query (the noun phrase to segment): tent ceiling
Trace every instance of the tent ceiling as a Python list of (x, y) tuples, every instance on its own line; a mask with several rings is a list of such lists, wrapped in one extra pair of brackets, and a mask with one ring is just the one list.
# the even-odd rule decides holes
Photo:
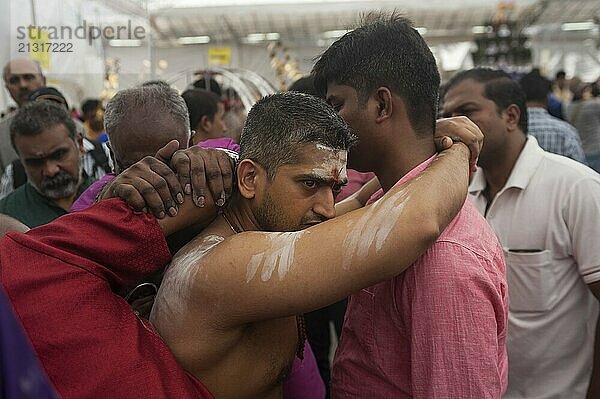
[[(472, 27), (489, 21), (498, 11), (498, 2), (487, 0), (465, 0), (454, 2), (436, 0), (425, 2), (413, 0), (397, 1), (364, 1), (356, 0), (315, 2), (311, 0), (302, 5), (300, 1), (280, 0), (281, 4), (272, 4), (276, 1), (261, 0), (257, 5), (243, 5), (249, 1), (231, 0), (224, 3), (232, 5), (207, 6), (210, 2), (203, 0), (184, 0), (183, 5), (197, 4), (193, 7), (177, 7), (176, 0), (149, 0), (148, 10), (156, 44), (160, 46), (177, 46), (177, 38), (195, 36), (210, 36), (211, 43), (230, 42), (243, 43), (249, 34), (274, 32), (279, 34), (283, 42), (296, 46), (307, 45), (314, 46), (317, 42), (327, 46), (329, 40), (322, 35), (326, 32), (351, 28), (365, 11), (377, 9), (397, 9), (414, 20), (416, 26), (426, 28), (425, 38), (429, 40), (467, 40), (472, 38)], [(587, 21), (600, 18), (600, 0), (520, 0), (512, 2), (517, 6), (512, 16), (522, 21), (522, 26), (535, 25), (555, 26), (559, 30), (562, 23)], [(130, 4), (129, 10), (137, 9), (139, 15), (148, 15), (140, 0), (107, 0), (123, 11), (125, 2)]]

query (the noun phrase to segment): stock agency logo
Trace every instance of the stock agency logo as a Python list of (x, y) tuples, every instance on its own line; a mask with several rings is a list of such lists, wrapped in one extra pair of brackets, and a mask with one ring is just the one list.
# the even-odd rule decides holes
[(87, 20), (83, 20), (82, 24), (74, 27), (66, 25), (62, 26), (37, 26), (33, 25), (17, 27), (17, 40), (38, 40), (43, 39), (51, 43), (58, 43), (75, 39), (86, 40), (89, 45), (92, 45), (93, 41), (98, 39), (115, 40), (141, 40), (145, 39), (146, 31), (143, 26), (134, 26), (130, 20), (124, 25), (117, 26), (88, 24)]

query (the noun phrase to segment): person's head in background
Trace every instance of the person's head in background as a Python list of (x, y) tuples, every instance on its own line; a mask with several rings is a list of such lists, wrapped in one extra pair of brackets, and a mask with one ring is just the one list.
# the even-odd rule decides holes
[(314, 78), (311, 74), (300, 78), (297, 80), (290, 86), (288, 91), (293, 91), (312, 95), (317, 97), (321, 97), (315, 86), (314, 82)]
[(226, 125), (223, 119), (225, 112), (225, 107), (219, 96), (212, 92), (202, 89), (191, 89), (184, 92), (182, 96), (189, 112), (189, 119), (192, 136), (190, 142), (191, 145), (196, 145), (200, 142), (206, 140), (224, 137), (227, 129)]
[(104, 128), (103, 124), (104, 113), (104, 109), (101, 101), (97, 99), (86, 99), (81, 106), (82, 113), (81, 118), (84, 123), (87, 137), (92, 140), (106, 141), (106, 137), (103, 133)]
[(192, 88), (197, 89), (202, 89), (207, 90), (214, 93), (221, 98), (222, 96), (222, 89), (219, 83), (211, 76), (207, 75), (204, 75), (192, 83)]
[(547, 109), (548, 101), (548, 96), (552, 89), (552, 85), (550, 81), (542, 76), (541, 75), (538, 70), (532, 70), (531, 72), (523, 76), (519, 81), (520, 86), (525, 94), (527, 107)]
[(153, 156), (161, 148), (172, 140), (178, 140), (181, 149), (187, 148), (190, 137), (190, 132), (188, 112), (185, 102), (178, 92), (165, 83), (152, 82), (120, 91), (107, 103), (104, 119), (104, 125), (109, 138), (115, 171), (119, 173), (146, 156)]
[(562, 90), (567, 88), (567, 84), (566, 75), (565, 71), (561, 70), (556, 73), (555, 78), (555, 83), (558, 88)]
[(82, 137), (76, 133), (76, 127), (65, 106), (53, 101), (33, 101), (20, 109), (12, 121), (10, 127), (11, 142), (23, 165), (29, 182), (40, 194), (53, 200), (61, 200), (74, 196), (82, 181), (82, 171), (81, 158), (83, 154), (83, 148)]
[(478, 164), (488, 171), (501, 168), (507, 160), (516, 160), (525, 143), (528, 130), (528, 115), (525, 102), (525, 95), (519, 85), (504, 71), (485, 68), (475, 68), (470, 70), (460, 72), (453, 76), (446, 85), (444, 105), (444, 117), (465, 116), (472, 120), (480, 129), (484, 135), (485, 143), (480, 154)]
[(39, 63), (28, 58), (22, 57), (17, 57), (8, 62), (4, 68), (3, 75), (5, 86), (16, 103), (20, 107), (27, 103), (32, 92), (46, 85), (46, 80)]
[(102, 105), (100, 100), (96, 99), (86, 99), (81, 105), (81, 115), (82, 121), (89, 121), (95, 118), (97, 111)]

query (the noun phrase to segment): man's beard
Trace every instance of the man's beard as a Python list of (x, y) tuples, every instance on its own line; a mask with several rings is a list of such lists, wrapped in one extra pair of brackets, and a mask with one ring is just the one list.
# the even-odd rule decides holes
[(259, 228), (264, 231), (283, 231), (279, 228), (279, 222), (281, 222), (283, 218), (283, 215), (280, 208), (279, 210), (275, 205), (274, 202), (267, 191), (263, 203), (256, 209), (255, 214), (256, 220), (259, 225)]
[[(79, 184), (79, 176), (73, 176), (62, 170), (53, 176), (43, 179), (39, 187), (32, 183), (38, 192), (44, 196), (55, 200), (70, 197), (77, 191)], [(81, 176), (81, 169), (79, 174)]]
[(24, 104), (28, 102), (30, 97), (32, 93), (33, 92), (28, 89), (20, 89), (18, 93), (18, 97), (20, 101), (20, 102)]
[(263, 203), (253, 212), (260, 229), (264, 231), (279, 232), (283, 232), (298, 231), (306, 228), (316, 223), (326, 220), (316, 214), (312, 218), (306, 215), (299, 222), (292, 222), (281, 207), (277, 205), (267, 190)]

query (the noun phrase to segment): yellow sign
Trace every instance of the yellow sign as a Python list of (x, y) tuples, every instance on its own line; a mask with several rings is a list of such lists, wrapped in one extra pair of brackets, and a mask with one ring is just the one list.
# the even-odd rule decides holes
[(208, 59), (209, 65), (228, 65), (231, 61), (231, 48), (227, 47), (209, 47), (208, 52)]
[(47, 71), (50, 69), (50, 63), (51, 43), (49, 39), (47, 31), (38, 29), (39, 30), (29, 30), (29, 49), (30, 57), (34, 60), (39, 62), (42, 68)]

